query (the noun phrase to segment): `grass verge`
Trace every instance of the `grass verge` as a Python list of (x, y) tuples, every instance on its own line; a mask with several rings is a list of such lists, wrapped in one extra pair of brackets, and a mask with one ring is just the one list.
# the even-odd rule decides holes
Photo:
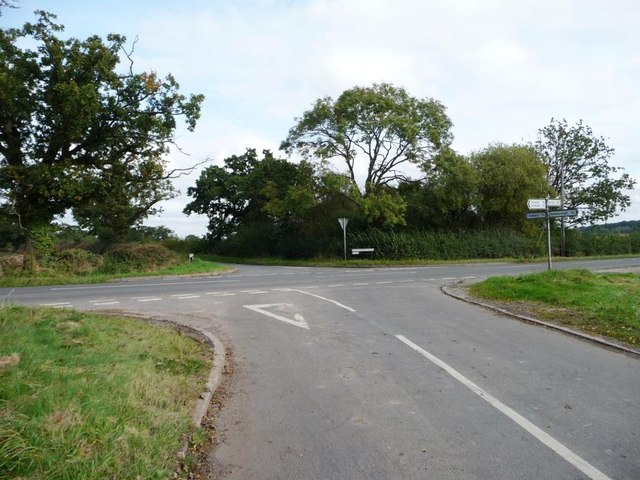
[(102, 273), (73, 274), (49, 271), (27, 272), (4, 277), (0, 277), (0, 288), (5, 287), (43, 286), (50, 285), (87, 284), (103, 283), (119, 279), (152, 276), (185, 275), (210, 274), (221, 273), (229, 267), (203, 259), (197, 258), (190, 262), (186, 262), (169, 267), (151, 271), (140, 271), (108, 274)]
[(0, 479), (18, 478), (83, 479), (125, 478), (172, 479), (179, 466), (176, 454), (181, 446), (184, 435), (193, 431), (191, 415), (196, 400), (203, 389), (211, 363), (210, 355), (206, 347), (169, 329), (130, 319), (92, 315), (68, 310), (36, 309), (4, 305), (0, 310)]
[(494, 277), (470, 286), (470, 293), (478, 297), (505, 303), (507, 308), (545, 320), (572, 327), (585, 332), (611, 338), (624, 343), (633, 348), (640, 347), (640, 275), (630, 273), (624, 274), (594, 273), (586, 270), (565, 270), (523, 275), (514, 277)]

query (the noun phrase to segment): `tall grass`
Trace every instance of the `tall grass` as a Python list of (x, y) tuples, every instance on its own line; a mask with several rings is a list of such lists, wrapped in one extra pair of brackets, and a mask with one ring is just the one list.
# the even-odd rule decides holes
[(210, 362), (203, 346), (170, 330), (123, 318), (102, 317), (71, 311), (35, 310), (5, 305), (0, 310), (0, 359), (14, 358), (0, 367), (0, 479), (19, 478), (72, 479), (138, 478), (162, 479), (171, 478), (178, 465), (175, 454), (180, 447), (183, 436), (191, 430), (191, 411), (203, 387)]

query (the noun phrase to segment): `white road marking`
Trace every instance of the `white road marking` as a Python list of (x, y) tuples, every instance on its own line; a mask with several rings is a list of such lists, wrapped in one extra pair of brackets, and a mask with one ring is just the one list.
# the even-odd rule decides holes
[[(242, 281), (238, 280), (211, 280), (209, 281), (179, 282), (171, 282), (148, 284), (144, 283), (134, 285), (137, 287), (154, 287), (161, 286), (184, 285), (195, 285), (215, 283), (238, 283)], [(69, 287), (54, 287), (50, 288), (51, 291), (74, 290), (99, 289), (108, 289), (131, 288), (131, 285), (121, 284), (123, 285), (93, 285)]]
[(173, 294), (170, 296), (176, 298), (185, 297), (189, 297), (195, 295), (192, 293), (188, 293), (184, 294)]
[(237, 295), (235, 293), (225, 292), (207, 292), (206, 295), (212, 295), (221, 297), (224, 296), (233, 296)]
[(394, 282), (391, 281), (380, 281), (376, 282), (376, 284), (381, 285), (386, 284), (390, 284)]
[(353, 283), (352, 286), (366, 286), (371, 285), (367, 282), (363, 282), (359, 283)]
[(290, 304), (279, 303), (281, 304), (271, 304), (249, 305), (244, 305), (244, 307), (251, 310), (262, 314), (286, 323), (305, 329), (309, 330), (309, 326), (302, 315), (298, 314), (294, 316), (295, 320), (290, 319), (274, 313), (264, 310), (265, 308), (269, 308), (285, 306), (293, 306)]
[(407, 279), (405, 280), (398, 280), (397, 283), (408, 283), (416, 281), (412, 279)]
[(154, 297), (156, 298), (140, 298), (136, 300), (140, 302), (144, 302), (159, 301), (163, 299), (159, 297)]
[(44, 306), (57, 307), (67, 306), (71, 305), (70, 302), (59, 302), (55, 303), (41, 303), (40, 306)]
[(252, 294), (261, 294), (268, 293), (267, 291), (259, 290), (242, 290), (241, 293)]
[(327, 285), (328, 288), (340, 287), (344, 287), (344, 284), (330, 284), (332, 285)]
[(185, 295), (183, 296), (176, 296), (175, 298), (179, 300), (191, 299), (200, 298), (200, 295)]
[(573, 465), (590, 478), (594, 480), (611, 480), (610, 478), (555, 439), (512, 409), (487, 392), (444, 362), (401, 335), (396, 335), (396, 338), (414, 350), (445, 371), (451, 376), (468, 388), (521, 427), (568, 462)]
[(89, 303), (95, 304), (99, 304), (107, 302), (113, 302), (117, 300), (113, 299), (100, 299), (98, 300), (90, 300)]
[(90, 302), (94, 305), (98, 306), (113, 305), (118, 304), (121, 302), (117, 301), (108, 301), (104, 302)]
[(289, 292), (293, 290), (292, 288), (273, 288), (272, 291), (283, 292)]
[(356, 310), (342, 304), (334, 300), (314, 294), (301, 290), (295, 289), (292, 291), (296, 291), (300, 293), (318, 298), (332, 303), (338, 306), (351, 312), (355, 312)]

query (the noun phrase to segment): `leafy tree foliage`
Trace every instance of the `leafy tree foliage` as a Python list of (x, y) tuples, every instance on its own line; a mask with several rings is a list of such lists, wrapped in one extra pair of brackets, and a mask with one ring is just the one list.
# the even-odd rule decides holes
[[(195, 127), (203, 97), (198, 95), (185, 96), (179, 93), (179, 85), (171, 75), (162, 80), (153, 72), (134, 73), (131, 52), (124, 51), (126, 37), (110, 34), (105, 40), (95, 35), (82, 41), (74, 38), (63, 40), (56, 35), (64, 29), (55, 22), (55, 15), (37, 11), (38, 21), (18, 29), (0, 30), (0, 216), (18, 222), (28, 237), (36, 226), (49, 224), (55, 216), (73, 207), (80, 223), (94, 230), (104, 224), (117, 233), (148, 215), (157, 202), (173, 195), (163, 158), (173, 141), (177, 117), (183, 116), (190, 131)], [(119, 66), (121, 54), (130, 61), (128, 68)]]
[(247, 149), (243, 155), (234, 155), (224, 160), (224, 166), (211, 166), (203, 170), (194, 187), (190, 187), (186, 193), (194, 199), (184, 208), (184, 213), (189, 214), (193, 213), (204, 214), (209, 217), (209, 236), (214, 242), (235, 235), (241, 226), (252, 224), (267, 224), (277, 228), (287, 226), (296, 221), (296, 217), (314, 204), (313, 189), (313, 170), (310, 164), (303, 162), (297, 165), (282, 159), (275, 158), (269, 150), (263, 150), (263, 159), (259, 158), (255, 149)]
[(573, 222), (579, 224), (592, 224), (612, 217), (618, 209), (625, 210), (630, 204), (630, 197), (624, 194), (624, 190), (633, 188), (636, 182), (626, 173), (616, 177), (616, 172), (622, 172), (622, 168), (609, 165), (609, 160), (614, 153), (614, 149), (606, 145), (604, 138), (595, 136), (591, 128), (580, 120), (572, 127), (564, 119), (560, 121), (552, 119), (550, 124), (539, 130), (539, 136), (535, 147), (547, 167), (549, 183), (561, 196), (565, 207), (580, 209), (581, 214)]
[(484, 228), (512, 228), (517, 230), (532, 228), (533, 224), (525, 221), (525, 214), (527, 210), (527, 199), (532, 198), (544, 198), (548, 192), (545, 166), (538, 158), (534, 149), (528, 146), (495, 144), (471, 155), (471, 162), (478, 175), (478, 193), (477, 211)]
[(425, 179), (420, 182), (407, 182), (399, 184), (399, 190), (405, 199), (408, 207), (407, 218), (408, 225), (414, 228), (429, 228), (441, 230), (456, 230), (474, 228), (477, 224), (477, 205), (478, 178), (476, 170), (469, 160), (450, 149), (444, 149), (434, 157), (430, 164), (425, 166)]
[(364, 196), (379, 191), (381, 187), (391, 186), (407, 176), (401, 169), (406, 163), (421, 164), (429, 161), (434, 154), (451, 142), (452, 138), (450, 133), (451, 123), (442, 104), (434, 99), (418, 99), (410, 96), (404, 89), (383, 83), (367, 87), (355, 87), (342, 93), (336, 101), (329, 97), (317, 100), (310, 110), (304, 113), (281, 146), (287, 153), (300, 152), (304, 158), (314, 157), (322, 160), (341, 159), (346, 167), (348, 177), (355, 186), (360, 169), (365, 171)]

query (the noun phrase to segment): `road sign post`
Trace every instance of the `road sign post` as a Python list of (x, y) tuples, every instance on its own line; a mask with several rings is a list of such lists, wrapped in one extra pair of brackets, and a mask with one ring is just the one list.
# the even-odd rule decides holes
[(338, 221), (341, 226), (343, 230), (343, 247), (344, 259), (346, 262), (347, 258), (346, 234), (347, 225), (349, 220), (346, 218), (339, 218)]
[[(531, 210), (544, 210), (544, 212), (540, 212), (526, 213), (526, 219), (546, 219), (547, 237), (548, 270), (552, 270), (551, 239), (550, 218), (560, 218), (564, 221), (564, 217), (574, 217), (578, 215), (578, 210), (574, 209), (550, 211), (549, 207), (563, 207), (563, 202), (559, 199), (552, 199), (548, 198), (542, 199), (529, 199), (527, 202), (527, 207)], [(564, 251), (560, 252), (563, 256)]]

